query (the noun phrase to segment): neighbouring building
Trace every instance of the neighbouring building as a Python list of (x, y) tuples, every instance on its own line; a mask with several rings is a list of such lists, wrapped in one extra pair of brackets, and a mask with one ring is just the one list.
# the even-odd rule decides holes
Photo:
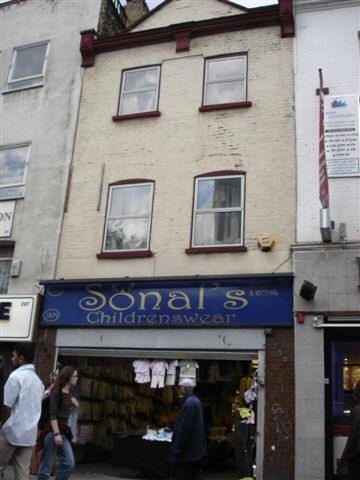
[[(54, 354), (53, 362), (75, 362), (79, 369), (82, 412), (79, 422), (80, 442), (93, 453), (105, 449), (102, 459), (112, 451), (112, 464), (140, 468), (146, 473), (160, 465), (145, 459), (167, 459), (166, 442), (149, 442), (129, 433), (144, 427), (172, 427), (177, 408), (174, 372), (163, 387), (164, 367), (171, 365), (181, 377), (190, 376), (204, 402), (209, 441), (209, 456), (204, 472), (228, 470), (234, 478), (251, 476), (255, 462), (257, 480), (293, 480), (295, 463), (293, 282), (290, 247), (295, 241), (296, 220), (294, 91), (293, 86), (293, 22), (292, 1), (284, 0), (270, 7), (248, 9), (226, 0), (167, 0), (124, 32), (112, 37), (100, 37), (93, 31), (84, 31), (81, 40), (82, 64), (85, 68), (72, 166), (55, 277), (43, 275), (44, 301), (41, 316), (41, 344)], [(249, 423), (243, 421), (244, 392), (254, 387), (257, 393)], [(167, 433), (153, 430), (147, 433), (163, 440)], [(240, 442), (249, 445), (248, 453), (241, 459)], [(46, 367), (39, 349), (39, 367), (45, 375)], [(149, 367), (154, 388), (149, 388)], [(249, 471), (240, 471), (247, 463)]]
[[(100, 32), (108, 34), (112, 26), (125, 30), (127, 21), (126, 10), (118, 0), (67, 1), (43, 0), (14, 0), (0, 4), (1, 29), (1, 110), (2, 128), (0, 142), (1, 167), (0, 194), (0, 338), (4, 355), (8, 358), (14, 342), (34, 340), (40, 278), (54, 278), (56, 261), (69, 173), (73, 150), (83, 72), (78, 45), (81, 31), (97, 28), (98, 22)], [(132, 0), (145, 14), (148, 10), (144, 0)]]
[[(294, 302), (298, 320), (295, 324), (295, 349), (296, 461), (295, 480), (331, 480), (345, 444), (349, 429), (349, 410), (351, 406), (351, 393), (360, 376), (360, 176), (359, 149), (359, 51), (360, 1), (308, 0), (295, 0), (296, 38), (294, 42), (295, 62), (295, 98), (297, 149), (297, 237), (292, 256), (295, 275)], [(322, 242), (319, 213), (319, 106), (319, 69), (322, 69), (324, 92), (324, 113), (325, 145), (329, 190), (329, 204), (331, 241)], [(301, 295), (300, 291), (304, 281), (310, 282)]]

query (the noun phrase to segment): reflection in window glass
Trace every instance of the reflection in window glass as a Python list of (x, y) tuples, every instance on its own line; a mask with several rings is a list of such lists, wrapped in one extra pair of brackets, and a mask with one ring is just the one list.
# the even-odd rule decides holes
[(26, 169), (29, 147), (27, 144), (26, 146), (10, 147), (4, 148), (0, 150), (0, 199), (2, 200), (14, 198), (19, 198), (24, 196), (24, 188)]
[(206, 60), (204, 99), (204, 105), (240, 102), (246, 100), (246, 56), (227, 57)]
[(160, 71), (160, 67), (151, 67), (147, 68), (125, 71), (123, 74), (123, 81), (120, 101), (119, 114), (129, 114), (153, 111), (157, 110), (159, 82)]
[(144, 250), (149, 248), (149, 238), (151, 215), (153, 188), (153, 184), (139, 184), (137, 185), (123, 185), (110, 187), (109, 198), (108, 212), (105, 235), (104, 247), (104, 251), (117, 251)]
[(10, 278), (11, 260), (12, 259), (0, 259), (0, 294), (6, 294), (8, 290), (8, 286)]
[(243, 241), (243, 176), (234, 176), (203, 178), (197, 179), (196, 186), (196, 196), (194, 217), (193, 246), (201, 247), (203, 246), (242, 245)]
[(9, 78), (7, 86), (7, 90), (11, 90), (30, 87), (42, 84), (43, 79), (46, 56), (47, 55), (48, 43), (43, 43), (41, 44), (17, 48), (14, 51), (12, 62), (10, 69)]

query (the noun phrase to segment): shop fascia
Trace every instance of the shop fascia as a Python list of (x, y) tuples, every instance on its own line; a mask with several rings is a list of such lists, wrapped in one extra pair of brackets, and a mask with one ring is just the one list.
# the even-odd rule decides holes
[(133, 279), (113, 281), (106, 280), (93, 282), (79, 281), (41, 282), (46, 285), (44, 303), (41, 319), (41, 325), (68, 326), (223, 326), (260, 324), (288, 325), (292, 323), (292, 274), (269, 276), (206, 278)]

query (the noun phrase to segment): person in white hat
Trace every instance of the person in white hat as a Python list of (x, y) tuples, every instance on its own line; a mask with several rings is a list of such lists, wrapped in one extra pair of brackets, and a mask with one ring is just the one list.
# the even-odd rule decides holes
[(200, 466), (200, 460), (207, 455), (207, 447), (202, 405), (200, 400), (194, 393), (193, 381), (189, 378), (183, 378), (180, 382), (180, 395), (182, 398), (182, 405), (176, 421), (172, 438), (172, 443), (169, 455), (169, 460), (175, 462), (177, 474), (179, 480), (197, 480)]

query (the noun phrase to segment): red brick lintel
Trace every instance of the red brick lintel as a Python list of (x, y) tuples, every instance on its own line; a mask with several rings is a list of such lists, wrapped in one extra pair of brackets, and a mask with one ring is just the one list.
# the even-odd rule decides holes
[(260, 28), (279, 25), (281, 28), (281, 37), (290, 37), (294, 36), (294, 19), (292, 9), (292, 0), (282, 0), (280, 7), (274, 4), (273, 8), (266, 7), (262, 9), (256, 9), (253, 13), (250, 9), (246, 14), (235, 15), (207, 20), (189, 22), (158, 28), (135, 32), (131, 31), (126, 31), (116, 36), (97, 38), (95, 30), (89, 30), (81, 32), (81, 38), (80, 49), (82, 56), (82, 67), (90, 67), (94, 65), (95, 55), (105, 52), (143, 46), (165, 42), (173, 41), (180, 38), (192, 38), (210, 35), (255, 28)]
[(145, 250), (141, 251), (129, 251), (123, 252), (119, 251), (115, 252), (103, 252), (99, 253), (96, 255), (98, 259), (120, 259), (137, 258), (152, 257), (153, 253), (149, 250)]

